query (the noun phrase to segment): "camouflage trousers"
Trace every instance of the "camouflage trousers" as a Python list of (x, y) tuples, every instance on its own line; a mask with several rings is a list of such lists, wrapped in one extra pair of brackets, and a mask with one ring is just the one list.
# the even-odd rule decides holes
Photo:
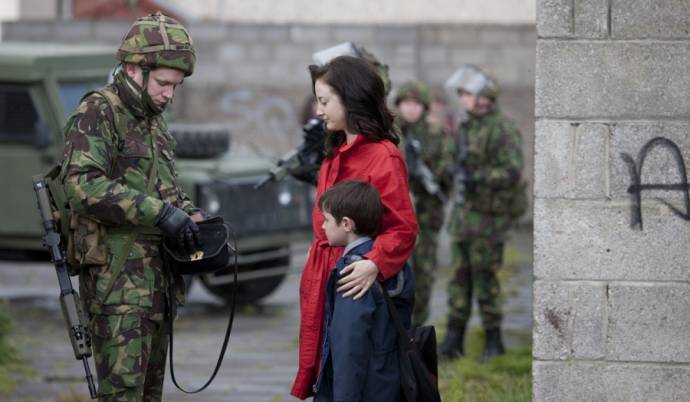
[(449, 327), (453, 325), (464, 328), (470, 318), (473, 296), (474, 295), (478, 303), (483, 325), (486, 330), (496, 329), (500, 328), (502, 316), (500, 293), (500, 285), (496, 274), (502, 263), (504, 243), (495, 241), (485, 238), (474, 238), (466, 241), (457, 241), (452, 244), (454, 273), (448, 285), (448, 300), (449, 308), (448, 319)]
[(436, 254), (438, 242), (438, 231), (427, 228), (420, 227), (417, 243), (411, 259), (411, 263), (415, 276), (416, 283), (415, 294), (415, 300), (413, 312), (413, 325), (418, 326), (423, 325), (429, 317), (429, 306), (436, 268), (438, 263)]
[(166, 363), (166, 354), (168, 345), (167, 322), (152, 320), (137, 314), (127, 314), (123, 315), (96, 315), (92, 321), (92, 327), (95, 364), (99, 383), (98, 393), (100, 402), (122, 402), (161, 401)]

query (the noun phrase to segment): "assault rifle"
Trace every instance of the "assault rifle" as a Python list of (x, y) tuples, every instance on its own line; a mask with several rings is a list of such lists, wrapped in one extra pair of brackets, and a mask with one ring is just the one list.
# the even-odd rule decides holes
[[(82, 324), (85, 320), (78, 293), (73, 288), (67, 269), (67, 263), (64, 248), (61, 243), (61, 236), (56, 229), (56, 223), (51, 206), (51, 201), (48, 187), (43, 175), (33, 176), (33, 187), (36, 193), (37, 203), (45, 233), (43, 240), (51, 255), (51, 260), (55, 266), (60, 290), (60, 302), (63, 314), (66, 321), (68, 333), (74, 353), (76, 359), (83, 362), (86, 380), (88, 385), (91, 398), (96, 400), (97, 394), (92, 375), (89, 367), (88, 358), (92, 355), (91, 348), (91, 335), (87, 327)], [(65, 216), (60, 219), (67, 219)]]
[(289, 174), (300, 180), (314, 184), (316, 183), (316, 176), (324, 157), (325, 130), (322, 119), (312, 118), (302, 127), (303, 135), (303, 141), (299, 146), (285, 154), (279, 161), (260, 182), (256, 184), (254, 188), (258, 189), (270, 181), (281, 181)]
[(448, 199), (443, 192), (442, 192), (434, 174), (422, 158), (421, 155), (421, 144), (419, 140), (412, 138), (408, 138), (405, 143), (406, 159), (410, 176), (420, 182), (427, 193), (434, 196), (438, 197), (441, 202), (445, 203)]

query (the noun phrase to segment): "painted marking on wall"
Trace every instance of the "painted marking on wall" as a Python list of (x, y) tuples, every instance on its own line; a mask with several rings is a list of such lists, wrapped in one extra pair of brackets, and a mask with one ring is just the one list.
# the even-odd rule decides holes
[[(636, 161), (628, 154), (622, 152), (620, 155), (623, 160), (628, 166), (631, 178), (631, 184), (627, 190), (631, 195), (632, 199), (631, 208), (631, 228), (638, 228), (643, 231), (643, 223), (641, 205), (641, 197), (642, 191), (654, 190), (677, 191), (682, 191), (684, 195), (685, 212), (672, 205), (667, 201), (661, 198), (656, 198), (667, 206), (678, 216), (683, 220), (690, 221), (690, 186), (687, 179), (687, 169), (680, 148), (672, 140), (662, 137), (656, 137), (651, 140), (641, 148)], [(681, 182), (673, 184), (663, 183), (655, 183), (641, 184), (642, 171), (645, 160), (650, 152), (656, 148), (660, 148), (664, 149), (670, 153), (674, 160), (680, 176)]]
[(293, 105), (289, 100), (279, 96), (261, 96), (248, 89), (241, 89), (225, 93), (218, 101), (218, 107), (227, 121), (231, 130), (255, 130), (256, 135), (267, 136), (275, 135), (275, 133), (288, 133), (296, 131), (298, 127), (297, 114)]

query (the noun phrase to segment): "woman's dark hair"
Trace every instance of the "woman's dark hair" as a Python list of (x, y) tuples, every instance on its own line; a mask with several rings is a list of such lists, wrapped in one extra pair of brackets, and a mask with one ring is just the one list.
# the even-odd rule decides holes
[(344, 217), (350, 218), (355, 224), (355, 233), (361, 236), (368, 236), (372, 237), (378, 234), (381, 229), (383, 213), (383, 205), (378, 191), (370, 184), (362, 181), (354, 180), (348, 180), (336, 184), (323, 193), (318, 204), (321, 211), (331, 214), (339, 225)]
[[(338, 96), (345, 110), (346, 126), (349, 131), (362, 135), (371, 140), (376, 141), (387, 139), (397, 145), (399, 142), (399, 138), (394, 128), (394, 117), (386, 104), (386, 97), (383, 81), (372, 64), (366, 60), (350, 56), (339, 56), (323, 66), (311, 65), (309, 67), (313, 87), (317, 80), (321, 80), (332, 88)], [(346, 138), (343, 131), (329, 132), (326, 138), (325, 149), (327, 158), (333, 157), (335, 149), (345, 142)]]

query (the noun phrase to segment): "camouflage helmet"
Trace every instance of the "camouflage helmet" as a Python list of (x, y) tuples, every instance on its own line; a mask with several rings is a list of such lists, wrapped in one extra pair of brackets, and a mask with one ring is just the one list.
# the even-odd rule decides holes
[(346, 55), (364, 59), (372, 64), (378, 73), (384, 84), (385, 95), (388, 95), (392, 87), (389, 75), (389, 67), (378, 59), (364, 47), (358, 46), (352, 42), (345, 42), (340, 44), (317, 52), (311, 56), (316, 64), (321, 66), (326, 64), (336, 57)]
[(187, 29), (176, 20), (158, 12), (137, 19), (123, 38), (122, 42), (116, 54), (116, 58), (121, 62), (134, 64), (144, 67), (152, 68), (165, 67), (175, 69), (183, 72), (187, 77), (193, 73), (196, 57), (192, 39)]
[(498, 86), (492, 75), (486, 71), (474, 65), (466, 64), (459, 68), (446, 82), (444, 86), (449, 95), (453, 96), (457, 96), (458, 90), (462, 90), (476, 96), (485, 96), (493, 100), (497, 98), (499, 93)]
[(405, 99), (407, 98), (411, 98), (416, 100), (423, 105), (425, 109), (429, 109), (431, 98), (430, 91), (427, 85), (420, 81), (407, 81), (401, 85), (397, 92), (395, 99), (395, 105), (397, 105)]

